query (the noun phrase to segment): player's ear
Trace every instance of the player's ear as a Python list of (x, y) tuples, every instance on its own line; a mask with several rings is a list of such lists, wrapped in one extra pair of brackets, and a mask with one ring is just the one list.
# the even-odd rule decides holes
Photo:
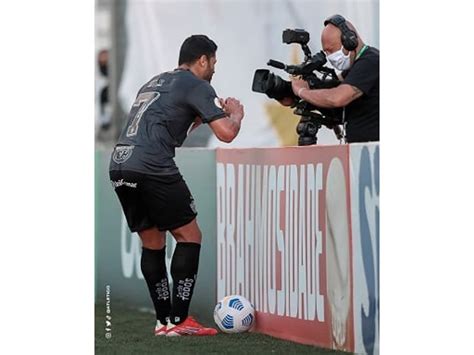
[(198, 60), (199, 63), (201, 67), (202, 67), (206, 66), (208, 59), (206, 55), (202, 55)]

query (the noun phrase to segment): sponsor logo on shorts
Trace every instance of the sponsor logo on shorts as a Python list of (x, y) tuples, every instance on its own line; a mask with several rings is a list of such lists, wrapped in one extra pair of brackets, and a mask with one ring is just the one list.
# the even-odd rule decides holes
[(120, 187), (121, 186), (125, 186), (133, 188), (135, 188), (137, 187), (137, 183), (133, 183), (125, 181), (122, 179), (115, 181), (112, 180), (111, 183), (114, 188)]
[(115, 163), (119, 164), (123, 163), (128, 160), (131, 156), (132, 155), (134, 146), (119, 146), (115, 147), (114, 152), (112, 158)]

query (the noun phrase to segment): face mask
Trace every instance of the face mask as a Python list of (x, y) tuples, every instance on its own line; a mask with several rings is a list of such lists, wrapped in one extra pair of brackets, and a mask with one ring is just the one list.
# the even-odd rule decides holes
[(330, 62), (333, 67), (339, 70), (346, 70), (350, 68), (350, 53), (346, 56), (343, 51), (343, 47), (341, 47), (341, 49), (335, 52), (328, 55), (327, 56), (328, 61)]

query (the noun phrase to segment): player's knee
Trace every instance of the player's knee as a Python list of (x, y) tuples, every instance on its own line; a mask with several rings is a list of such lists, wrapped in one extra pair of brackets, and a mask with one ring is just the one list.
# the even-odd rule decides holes
[(201, 243), (202, 237), (202, 235), (200, 231), (196, 231), (198, 232), (194, 232), (187, 235), (183, 235), (182, 237), (182, 241), (184, 242), (188, 242)]
[(172, 233), (177, 242), (188, 242), (201, 243), (202, 238), (202, 234), (200, 230), (198, 229), (193, 229), (195, 230), (181, 231), (176, 231)]
[(164, 246), (164, 241), (154, 240), (143, 240), (142, 238), (142, 246), (148, 249), (157, 250), (162, 249)]
[(142, 246), (148, 249), (152, 249), (154, 250), (161, 249), (164, 247), (165, 241), (165, 237), (164, 233), (161, 232), (154, 228), (150, 229), (141, 231), (138, 233), (142, 242)]

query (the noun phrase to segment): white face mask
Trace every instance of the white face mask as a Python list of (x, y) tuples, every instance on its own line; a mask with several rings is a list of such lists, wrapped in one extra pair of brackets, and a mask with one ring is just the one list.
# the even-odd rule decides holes
[(350, 68), (350, 51), (349, 54), (345, 55), (343, 51), (343, 46), (341, 46), (341, 49), (328, 55), (327, 56), (328, 61), (330, 62), (333, 67), (339, 70), (346, 70)]

